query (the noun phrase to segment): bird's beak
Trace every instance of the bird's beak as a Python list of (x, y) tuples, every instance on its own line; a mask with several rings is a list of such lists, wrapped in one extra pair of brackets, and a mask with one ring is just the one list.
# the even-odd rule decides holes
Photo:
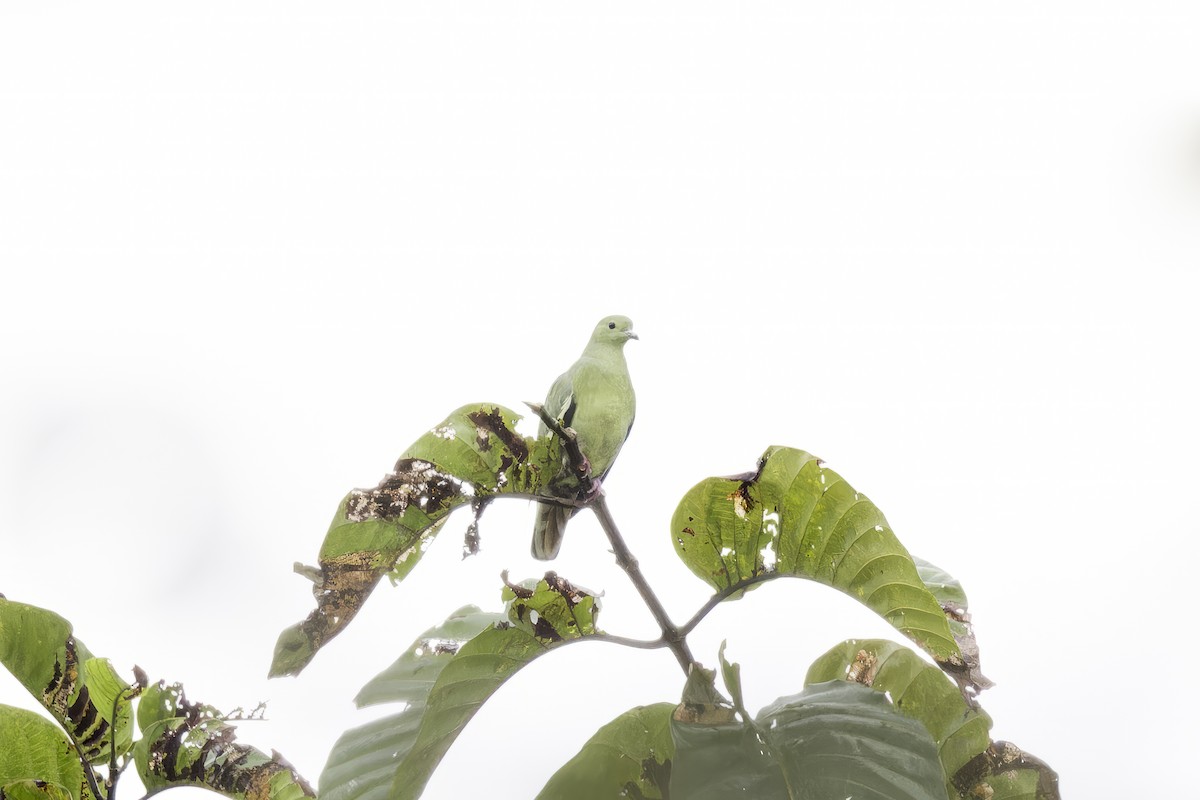
[(631, 331), (627, 331), (626, 334), (627, 338), (632, 339), (639, 339), (639, 336), (635, 332)]

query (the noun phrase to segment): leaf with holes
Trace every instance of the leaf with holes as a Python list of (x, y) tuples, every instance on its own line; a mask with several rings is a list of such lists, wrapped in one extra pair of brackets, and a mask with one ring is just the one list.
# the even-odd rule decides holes
[(606, 800), (619, 797), (642, 798), (646, 800), (661, 800), (669, 783), (674, 746), (670, 732), (670, 719), (675, 706), (669, 702), (631, 709), (602, 727), (584, 745), (580, 752), (556, 772), (538, 795), (538, 800), (556, 800), (561, 797), (576, 800)]
[(928, 652), (947, 670), (962, 672), (966, 667), (940, 604), (921, 579), (912, 558), (893, 533), (882, 513), (872, 502), (811, 454), (790, 448), (772, 447), (761, 457), (756, 472), (728, 478), (709, 478), (694, 486), (681, 501), (672, 520), (672, 538), (678, 554), (693, 572), (718, 590), (726, 590), (743, 580), (779, 576), (807, 578), (837, 588), (870, 608)]
[(117, 755), (125, 753), (132, 745), (131, 700), (138, 690), (121, 679), (107, 659), (95, 658), (82, 643), (73, 637), (71, 623), (50, 611), (0, 597), (0, 661), (71, 734), (82, 749), (85, 759), (92, 763), (108, 762), (115, 731)]
[(281, 755), (274, 753), (269, 756), (253, 747), (237, 741), (234, 727), (211, 706), (188, 702), (179, 684), (168, 686), (161, 683), (147, 691), (149, 711), (138, 716), (144, 735), (133, 748), (134, 762), (145, 787), (150, 792), (180, 786), (198, 786), (241, 800), (300, 800), (317, 797), (315, 792)]
[(516, 432), (517, 413), (489, 403), (461, 407), (410, 446), (376, 488), (351, 491), (340, 503), (320, 551), (319, 568), (301, 568), (313, 578), (317, 608), (302, 622), (284, 631), (278, 641), (269, 675), (297, 675), (325, 643), (346, 628), (385, 573), (398, 582), (413, 568), (449, 514), (458, 507), (472, 503), (478, 512), (492, 496), (507, 494), (533, 495), (543, 493), (549, 481), (557, 475), (561, 462), (560, 443), (556, 437), (530, 438)]

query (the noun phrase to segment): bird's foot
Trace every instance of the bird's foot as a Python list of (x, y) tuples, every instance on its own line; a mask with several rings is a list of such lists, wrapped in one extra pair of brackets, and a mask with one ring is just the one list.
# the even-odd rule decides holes
[(586, 490), (581, 499), (584, 504), (590, 504), (603, 493), (603, 489), (601, 479), (593, 478), (588, 489)]

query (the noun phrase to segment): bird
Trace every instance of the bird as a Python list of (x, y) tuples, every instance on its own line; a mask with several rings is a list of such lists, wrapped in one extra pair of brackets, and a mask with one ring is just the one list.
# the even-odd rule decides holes
[[(616, 315), (601, 319), (578, 360), (554, 381), (542, 406), (550, 416), (575, 432), (581, 451), (589, 462), (594, 483), (592, 497), (597, 492), (628, 436), (635, 418), (635, 397), (624, 354), (624, 346), (629, 340), (638, 338), (628, 317)], [(539, 503), (537, 507), (531, 550), (533, 556), (540, 560), (551, 560), (558, 554), (567, 520), (580, 509), (551, 503)], [(550, 432), (544, 422), (539, 427), (539, 437), (547, 436)], [(564, 461), (564, 474), (568, 467)]]

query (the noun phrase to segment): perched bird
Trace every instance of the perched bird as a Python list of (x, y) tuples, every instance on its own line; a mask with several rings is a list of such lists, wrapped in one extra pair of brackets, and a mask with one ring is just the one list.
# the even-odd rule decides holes
[[(612, 466), (631, 429), (635, 414), (635, 398), (623, 350), (627, 340), (639, 338), (632, 330), (632, 320), (623, 316), (609, 316), (599, 321), (579, 359), (553, 383), (543, 406), (549, 415), (575, 431), (580, 448), (590, 465), (593, 481), (602, 481)], [(541, 502), (537, 508), (531, 551), (534, 557), (543, 560), (553, 559), (558, 554), (566, 522), (578, 509)], [(540, 436), (548, 435), (549, 431), (543, 422), (539, 431)]]

